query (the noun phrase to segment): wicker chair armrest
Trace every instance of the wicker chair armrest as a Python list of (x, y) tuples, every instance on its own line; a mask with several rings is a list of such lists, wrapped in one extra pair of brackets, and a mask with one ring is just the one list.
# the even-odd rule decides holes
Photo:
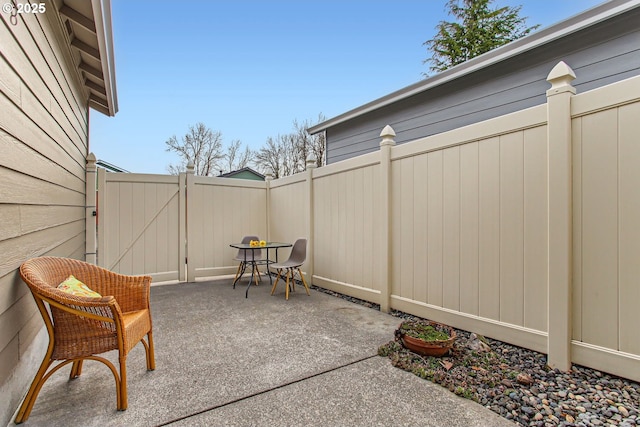
[(100, 272), (97, 276), (89, 278), (85, 283), (92, 289), (104, 296), (113, 296), (123, 312), (127, 312), (145, 309), (149, 308), (151, 276), (133, 276), (116, 273), (99, 267), (95, 267)]
[[(41, 298), (39, 305), (50, 335), (50, 345), (53, 349), (52, 358), (60, 360), (103, 353), (107, 351), (118, 349), (121, 344), (126, 341), (126, 334), (124, 316), (117, 302), (113, 296), (94, 298), (71, 295), (59, 295), (67, 292), (55, 290), (51, 297), (34, 294), (36, 301)], [(49, 316), (46, 315), (43, 302), (49, 304)]]
[(72, 295), (59, 295), (55, 298), (39, 295), (39, 297), (50, 305), (71, 314), (86, 318), (110, 323), (121, 322), (122, 312), (116, 300), (113, 296), (104, 296), (100, 298), (91, 298)]

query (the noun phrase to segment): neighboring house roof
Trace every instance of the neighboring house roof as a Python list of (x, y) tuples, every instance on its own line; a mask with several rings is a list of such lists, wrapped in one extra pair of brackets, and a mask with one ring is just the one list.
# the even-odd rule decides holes
[(218, 177), (231, 178), (247, 179), (258, 180), (265, 180), (265, 176), (262, 174), (248, 167), (247, 167), (234, 171), (228, 172), (223, 174), (221, 173)]
[(66, 28), (68, 37), (66, 41), (72, 54), (79, 76), (83, 79), (89, 106), (105, 115), (114, 116), (118, 110), (116, 87), (114, 53), (112, 30), (110, 0), (55, 0), (51, 3), (47, 2), (47, 7), (54, 6), (63, 28)]
[(442, 72), (436, 75), (413, 84), (318, 124), (308, 129), (309, 134), (315, 134), (337, 125), (412, 96), (429, 90), (459, 78), (536, 48), (545, 44), (586, 28), (640, 6), (640, 0), (611, 0), (574, 16), (479, 56)]
[(96, 161), (96, 166), (102, 167), (108, 171), (113, 172), (129, 173), (130, 171), (124, 169), (100, 159)]

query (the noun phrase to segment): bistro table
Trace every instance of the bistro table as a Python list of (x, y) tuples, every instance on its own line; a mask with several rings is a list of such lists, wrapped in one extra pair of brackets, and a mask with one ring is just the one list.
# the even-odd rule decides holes
[[(292, 243), (271, 242), (267, 242), (265, 246), (252, 246), (248, 243), (236, 243), (230, 244), (230, 247), (238, 249), (244, 250), (244, 264), (248, 263), (252, 264), (251, 275), (245, 294), (245, 298), (248, 298), (248, 292), (252, 282), (254, 279), (254, 272), (257, 264), (266, 264), (266, 270), (270, 280), (270, 284), (272, 285), (272, 278), (269, 269), (269, 264), (277, 262), (278, 258), (278, 248), (288, 247), (292, 247)], [(254, 254), (256, 250), (261, 250), (266, 248), (266, 259), (261, 259), (255, 260)], [(269, 249), (275, 249), (275, 260), (273, 261), (269, 259)], [(233, 281), (233, 287), (235, 290), (235, 285), (242, 276), (242, 273)], [(247, 255), (249, 250), (251, 251), (251, 255)]]

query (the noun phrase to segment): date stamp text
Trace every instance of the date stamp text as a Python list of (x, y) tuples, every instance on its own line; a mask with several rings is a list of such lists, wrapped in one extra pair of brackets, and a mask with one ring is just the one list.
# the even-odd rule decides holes
[(46, 3), (42, 2), (36, 3), (30, 3), (26, 2), (22, 3), (12, 2), (4, 2), (1, 7), (3, 13), (10, 15), (10, 20), (11, 24), (16, 25), (17, 23), (17, 16), (27, 14), (42, 14), (46, 12)]

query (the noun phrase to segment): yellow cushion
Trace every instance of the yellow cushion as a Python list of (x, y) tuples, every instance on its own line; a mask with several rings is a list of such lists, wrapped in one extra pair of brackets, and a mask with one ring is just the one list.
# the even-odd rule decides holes
[(70, 275), (66, 280), (59, 284), (57, 288), (63, 291), (77, 296), (98, 298), (102, 297), (100, 294), (92, 290), (87, 286), (72, 275)]

